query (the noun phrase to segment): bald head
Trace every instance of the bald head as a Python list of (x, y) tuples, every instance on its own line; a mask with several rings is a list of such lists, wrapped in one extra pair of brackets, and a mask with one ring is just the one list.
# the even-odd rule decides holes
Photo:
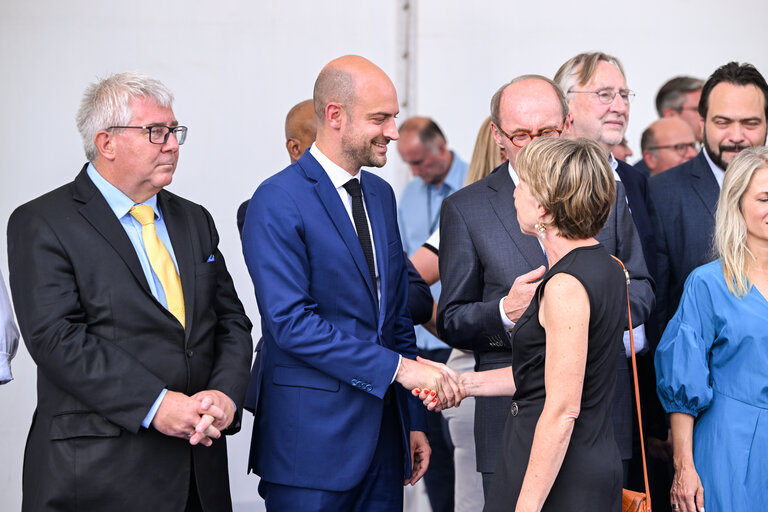
[(368, 60), (360, 56), (348, 55), (333, 60), (322, 69), (315, 83), (313, 98), (317, 124), (317, 146), (327, 157), (353, 175), (363, 166), (382, 167), (386, 162), (386, 152), (389, 141), (399, 138), (394, 118), (400, 110), (394, 85), (384, 71)]
[(679, 117), (665, 117), (654, 122), (643, 132), (641, 140), (641, 147), (644, 161), (652, 176), (658, 174), (683, 163), (696, 155), (695, 135), (689, 124)]
[(397, 148), (403, 161), (409, 165), (414, 176), (429, 184), (438, 186), (445, 180), (453, 162), (453, 154), (447, 147), (445, 136), (440, 128), (431, 118), (416, 116), (405, 120), (400, 127), (400, 138)]
[(297, 104), (288, 112), (285, 122), (285, 128), (286, 146), (292, 163), (298, 160), (307, 148), (309, 148), (316, 138), (317, 125), (317, 121), (312, 100), (306, 100)]
[(524, 75), (515, 79), (498, 90), (491, 100), (492, 132), (497, 145), (506, 151), (510, 164), (514, 167), (518, 153), (527, 142), (522, 142), (517, 146), (510, 137), (517, 139), (520, 134), (524, 132), (538, 137), (543, 132), (553, 133), (550, 130), (563, 130), (568, 116), (568, 107), (562, 92), (552, 80), (538, 75)]

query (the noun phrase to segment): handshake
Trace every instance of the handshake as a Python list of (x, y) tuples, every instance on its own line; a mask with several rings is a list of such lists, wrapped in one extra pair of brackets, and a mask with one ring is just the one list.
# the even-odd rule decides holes
[(400, 368), (395, 380), (421, 400), (428, 409), (437, 412), (452, 407), (457, 407), (465, 397), (470, 396), (468, 392), (469, 386), (467, 377), (474, 372), (460, 374), (443, 364), (417, 357), (416, 361), (403, 357)]

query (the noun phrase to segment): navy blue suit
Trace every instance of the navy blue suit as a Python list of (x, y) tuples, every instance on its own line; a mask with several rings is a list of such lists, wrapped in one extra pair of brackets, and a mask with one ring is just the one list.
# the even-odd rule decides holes
[(714, 228), (714, 218), (719, 191), (719, 186), (702, 150), (695, 158), (651, 178), (649, 188), (652, 201), (652, 216), (657, 247), (656, 278), (657, 311), (662, 331), (677, 308), (686, 278), (693, 269), (714, 259), (712, 244)]
[[(298, 161), (259, 185), (247, 210), (243, 241), (244, 254), (254, 286), (261, 316), (263, 338), (259, 368), (255, 374), (257, 393), (256, 411), (249, 465), (265, 481), (279, 485), (344, 492), (358, 485), (374, 459), (387, 390), (398, 366), (398, 354), (414, 359), (417, 353), (412, 323), (407, 310), (408, 280), (405, 259), (396, 221), (396, 202), (391, 187), (381, 178), (362, 170), (361, 183), (374, 241), (381, 293), (380, 301), (352, 222), (328, 175), (308, 151)], [(409, 430), (425, 430), (424, 406), (396, 383), (392, 388), (400, 424), (404, 465), (402, 477), (410, 476)]]

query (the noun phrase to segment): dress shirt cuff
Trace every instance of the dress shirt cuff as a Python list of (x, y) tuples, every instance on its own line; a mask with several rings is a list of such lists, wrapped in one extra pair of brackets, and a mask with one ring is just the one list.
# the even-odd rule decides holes
[(514, 328), (516, 322), (510, 321), (504, 310), (504, 299), (507, 297), (502, 297), (499, 303), (499, 310), (502, 323), (505, 330), (510, 331)]
[[(633, 328), (635, 350), (635, 354), (641, 354), (646, 351), (647, 345), (644, 323)], [(625, 330), (623, 335), (623, 339), (625, 350), (626, 358), (631, 358), (631, 347), (630, 343), (629, 330)]]
[(398, 353), (398, 362), (393, 376), (390, 382), (390, 385), (395, 382), (395, 380), (402, 362), (402, 355)]
[(158, 409), (168, 390), (167, 389), (163, 389), (158, 396), (152, 407), (142, 422), (142, 426), (145, 428), (149, 428)]
[(5, 384), (13, 380), (10, 364), (11, 357), (10, 354), (4, 353), (0, 353), (0, 385)]

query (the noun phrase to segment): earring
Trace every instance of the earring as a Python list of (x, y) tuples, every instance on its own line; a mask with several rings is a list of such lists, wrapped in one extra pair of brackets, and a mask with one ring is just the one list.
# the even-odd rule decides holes
[(541, 218), (540, 218), (537, 223), (536, 222), (535, 228), (538, 232), (538, 236), (543, 240), (546, 236), (546, 227)]

